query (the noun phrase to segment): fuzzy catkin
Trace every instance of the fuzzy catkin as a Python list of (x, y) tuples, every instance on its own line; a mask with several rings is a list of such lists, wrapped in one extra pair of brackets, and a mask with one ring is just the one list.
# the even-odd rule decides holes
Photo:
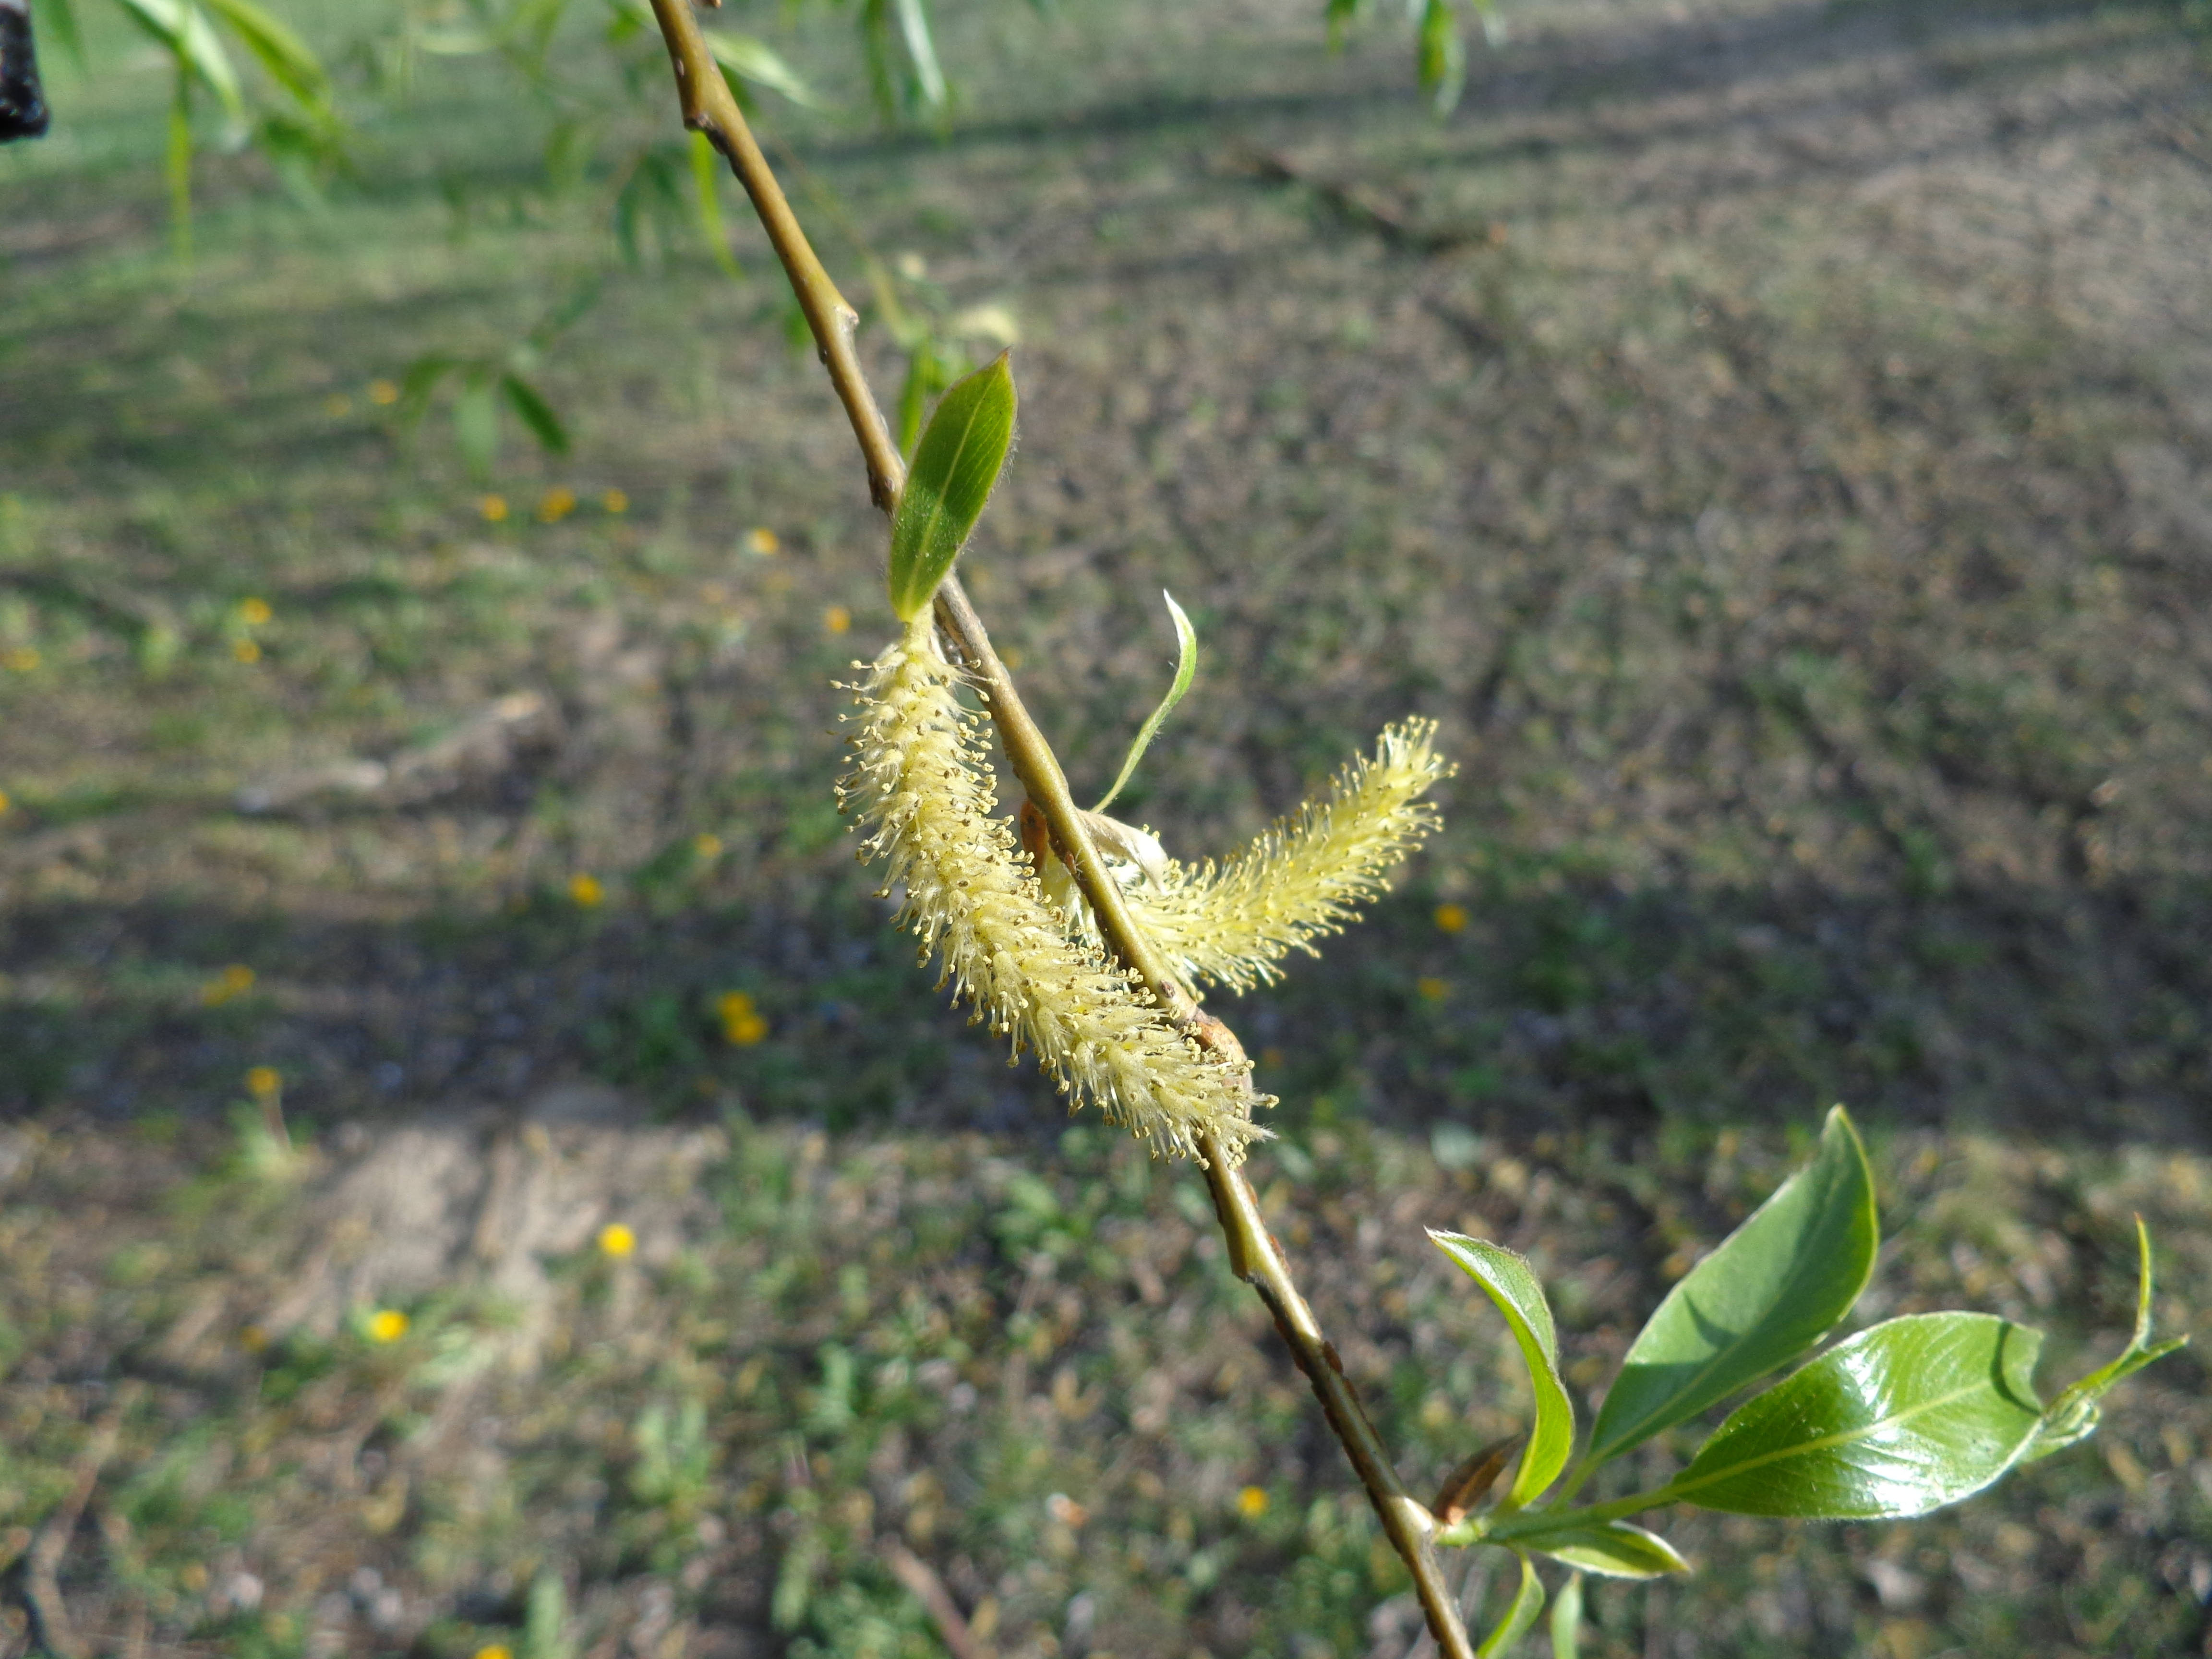
[(1386, 873), (1439, 824), (1437, 814), (1421, 797), (1455, 769), (1434, 752), (1435, 723), (1414, 719), (1384, 729), (1373, 757), (1358, 757), (1340, 771), (1326, 799), (1305, 802), (1293, 817), (1272, 826), (1218, 867), (1210, 860), (1196, 870), (1176, 862), (1158, 879), (1130, 883), (1127, 898), (1139, 921), (1184, 976), (1240, 990), (1281, 977), (1278, 963), (1294, 948), (1317, 954), (1312, 941), (1356, 918), (1354, 907), (1387, 888)]
[(954, 696), (956, 672), (940, 653), (927, 611), (871, 665), (857, 686), (854, 766), (839, 787), (840, 805), (866, 833), (861, 854), (888, 864), (886, 890), (903, 885), (906, 901), (897, 921), (920, 938), (924, 962), (933, 950), (942, 959), (945, 975), (994, 1032), (1030, 1046), (1060, 1086), (1164, 1152), (1197, 1158), (1200, 1134), (1212, 1132), (1233, 1161), (1266, 1132), (1251, 1121), (1249, 1069), (1214, 1060), (1168, 1023), (1149, 995), (1092, 945), (1071, 937), (1061, 915), (1047, 905), (1007, 820), (1000, 817), (981, 718), (963, 711)]

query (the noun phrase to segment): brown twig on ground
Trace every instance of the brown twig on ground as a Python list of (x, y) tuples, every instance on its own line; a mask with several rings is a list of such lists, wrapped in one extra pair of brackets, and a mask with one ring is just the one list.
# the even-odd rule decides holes
[(992, 1659), (994, 1650), (975, 1634), (940, 1577), (928, 1564), (894, 1539), (883, 1544), (879, 1552), (894, 1577), (922, 1604), (954, 1659)]
[[(1434, 1549), (1435, 1517), (1406, 1488), (1261, 1217), (1256, 1194), (1218, 1140), (1208, 1135), (1200, 1141), (1206, 1177), (1235, 1272), (1255, 1287), (1314, 1392), (1411, 1577), (1442, 1659), (1474, 1659), (1474, 1649)], [(895, 509), (906, 470), (852, 345), (858, 319), (815, 254), (706, 46), (689, 0), (651, 0), (672, 60), (685, 125), (706, 134), (728, 161), (750, 198), (801, 306), (866, 462), (873, 502), (888, 514)], [(1233, 1063), (1243, 1063), (1243, 1047), (1225, 1024), (1204, 1012), (1131, 915), (1086, 827), (1053, 750), (1030, 715), (957, 577), (948, 576), (939, 590), (935, 614), (984, 696), (1008, 763), (1051, 831), (1111, 950), (1159, 996), (1163, 1007), (1200, 1044)]]
[(94, 1425), (75, 1464), (70, 1488), (41, 1527), (24, 1560), (24, 1596), (37, 1622), (41, 1644), (58, 1659), (82, 1659), (88, 1650), (78, 1636), (59, 1586), (58, 1572), (76, 1528), (106, 1463), (113, 1453), (129, 1397), (118, 1397)]

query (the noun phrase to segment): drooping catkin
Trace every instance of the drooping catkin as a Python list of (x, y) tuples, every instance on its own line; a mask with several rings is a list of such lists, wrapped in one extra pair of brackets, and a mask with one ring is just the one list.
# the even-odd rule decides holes
[(1439, 824), (1438, 816), (1421, 796), (1455, 769), (1433, 750), (1434, 722), (1413, 719), (1384, 729), (1373, 757), (1357, 757), (1339, 772), (1326, 799), (1304, 802), (1294, 816), (1274, 824), (1217, 867), (1211, 860), (1196, 870), (1172, 860), (1164, 872), (1127, 884), (1127, 897), (1139, 922), (1185, 976), (1241, 990), (1280, 977), (1279, 960), (1295, 948), (1317, 954), (1312, 941), (1357, 918), (1354, 907), (1387, 888), (1386, 873)]
[(1232, 1159), (1267, 1133), (1251, 1121), (1248, 1069), (1214, 1060), (1168, 1023), (1149, 994), (1091, 945), (1071, 936), (1062, 913), (1048, 907), (1007, 820), (1000, 817), (981, 716), (968, 714), (955, 698), (956, 672), (942, 655), (928, 611), (872, 664), (857, 686), (854, 767), (838, 787), (841, 805), (866, 833), (861, 856), (885, 860), (887, 888), (905, 888), (899, 922), (920, 937), (923, 960), (938, 952), (945, 975), (994, 1032), (1030, 1047), (1065, 1092), (1095, 1102), (1107, 1116), (1164, 1152), (1197, 1158), (1200, 1134), (1211, 1130)]

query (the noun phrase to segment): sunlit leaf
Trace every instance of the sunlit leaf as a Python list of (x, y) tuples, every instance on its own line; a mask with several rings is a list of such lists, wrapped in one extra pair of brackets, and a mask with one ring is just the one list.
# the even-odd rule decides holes
[(894, 514), (889, 563), (889, 591), (892, 606), (902, 620), (910, 620), (927, 606), (977, 522), (996, 482), (1010, 446), (1017, 408), (1016, 391), (1005, 353), (991, 363), (953, 385), (939, 402), (916, 447), (913, 465)]
[(201, 0), (241, 41), (269, 75), (304, 107), (320, 112), (328, 107), (331, 92), (329, 79), (322, 64), (304, 41), (286, 24), (249, 0)]
[(2186, 1335), (2153, 1344), (2152, 1340), (2153, 1260), (2148, 1231), (2139, 1215), (2135, 1218), (2138, 1247), (2138, 1292), (2135, 1325), (2129, 1342), (2120, 1355), (2064, 1389), (2045, 1413), (2036, 1437), (2022, 1461), (2035, 1461), (2079, 1442), (2094, 1431), (2100, 1419), (2100, 1397), (2120, 1381), (2189, 1342)]
[(1531, 1377), (1536, 1417), (1506, 1503), (1512, 1507), (1525, 1507), (1549, 1486), (1566, 1462), (1573, 1437), (1573, 1408), (1559, 1375), (1557, 1338), (1552, 1313), (1536, 1276), (1524, 1257), (1487, 1241), (1430, 1230), (1430, 1238), (1482, 1286), (1510, 1327)]
[(500, 386), (510, 405), (538, 442), (550, 453), (566, 455), (571, 447), (568, 435), (556, 412), (538, 390), (521, 377), (511, 372), (501, 376)]
[(724, 70), (777, 94), (801, 106), (818, 108), (822, 100), (773, 47), (754, 37), (716, 29), (702, 30), (711, 54)]
[(1418, 52), (1419, 85), (1430, 94), (1432, 107), (1439, 116), (1448, 114), (1456, 105), (1465, 81), (1465, 49), (1453, 0), (1426, 0), (1419, 27)]
[(1583, 1461), (1599, 1463), (1698, 1413), (1806, 1352), (1850, 1310), (1871, 1273), (1879, 1240), (1873, 1182), (1862, 1145), (1843, 1109), (1830, 1112), (1817, 1154), (1670, 1291), (1632, 1345), (1599, 1412)]
[(117, 0), (131, 20), (167, 49), (190, 76), (214, 93), (234, 127), (242, 130), (246, 120), (245, 104), (235, 70), (208, 19), (193, 0)]
[(2043, 1415), (2031, 1382), (2043, 1334), (1990, 1315), (1952, 1312), (1906, 1316), (1885, 1322), (1852, 1337), (1734, 1413), (1666, 1490), (1673, 1498), (1730, 1512), (1829, 1519), (1874, 1519), (1920, 1516), (1990, 1486), (2017, 1461), (2034, 1437)]
[(1492, 1659), (1508, 1654), (1534, 1624), (1545, 1604), (1545, 1592), (1529, 1556), (1517, 1552), (1522, 1576), (1505, 1615), (1477, 1649), (1478, 1659)]
[(933, 111), (942, 112), (948, 103), (947, 86), (936, 55), (925, 0), (895, 0), (901, 32), (915, 70), (916, 86), (922, 101)]
[(1553, 1659), (1579, 1659), (1579, 1638), (1583, 1608), (1583, 1575), (1577, 1571), (1571, 1575), (1553, 1603), (1550, 1630)]
[(1165, 719), (1188, 691), (1194, 679), (1198, 657), (1198, 641), (1194, 629), (1182, 608), (1164, 588), (1163, 594), (1178, 639), (1178, 661), (1170, 687), (1141, 726), (1111, 786), (1091, 811), (1103, 813), (1125, 787)]
[(1607, 1577), (1643, 1580), (1689, 1571), (1688, 1565), (1666, 1540), (1640, 1528), (1616, 1520), (1562, 1532), (1545, 1533), (1540, 1543), (1531, 1546), (1576, 1568)]

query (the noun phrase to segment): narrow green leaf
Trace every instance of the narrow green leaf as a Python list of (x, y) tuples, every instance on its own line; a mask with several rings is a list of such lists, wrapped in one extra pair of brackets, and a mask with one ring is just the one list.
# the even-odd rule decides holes
[(915, 71), (916, 86), (923, 102), (933, 112), (943, 112), (948, 103), (948, 88), (937, 57), (924, 0), (895, 0), (901, 31)]
[(2043, 1415), (2031, 1382), (2043, 1334), (1990, 1315), (1954, 1312), (1900, 1317), (1856, 1334), (1735, 1412), (1665, 1491), (1672, 1498), (1730, 1512), (1824, 1519), (1875, 1519), (1917, 1516), (1963, 1498), (1992, 1483), (2017, 1461), (2034, 1437)]
[(1550, 1628), (1553, 1659), (1579, 1659), (1579, 1637), (1583, 1607), (1583, 1574), (1572, 1573), (1553, 1601)]
[(1006, 353), (952, 386), (938, 404), (917, 447), (911, 471), (893, 516), (889, 565), (889, 592), (893, 608), (902, 620), (910, 620), (927, 607), (975, 526), (997, 481), (1012, 440), (1018, 400)]
[(732, 249), (720, 209), (718, 180), (725, 165), (720, 153), (703, 132), (693, 131), (690, 136), (696, 210), (700, 232), (718, 266), (732, 279), (742, 279), (743, 271)]
[(1194, 629), (1182, 609), (1164, 588), (1162, 594), (1171, 617), (1178, 641), (1178, 662), (1171, 686), (1139, 729), (1113, 783), (1091, 811), (1103, 813), (1125, 787), (1168, 714), (1183, 697), (1193, 682), (1198, 659), (1198, 642)]
[(235, 70), (210, 22), (193, 0), (118, 0), (129, 17), (172, 53), (181, 69), (213, 91), (234, 127), (243, 127), (246, 120), (245, 105)]
[(2120, 1355), (2064, 1389), (2045, 1413), (2035, 1440), (2022, 1461), (2034, 1462), (2079, 1442), (2094, 1431), (2100, 1419), (2102, 1395), (2119, 1382), (2160, 1358), (2188, 1345), (2187, 1335), (2154, 1344), (2152, 1340), (2153, 1257), (2147, 1229), (2139, 1214), (2135, 1218), (2139, 1255), (2137, 1313), (2130, 1341)]
[(1536, 1621), (1545, 1603), (1545, 1592), (1529, 1556), (1516, 1551), (1521, 1568), (1521, 1578), (1511, 1602), (1503, 1620), (1483, 1641), (1477, 1650), (1478, 1659), (1492, 1659), (1510, 1653)]
[(911, 462), (931, 403), (949, 384), (953, 368), (926, 331), (913, 343), (897, 401), (897, 441), (902, 455)]
[(1574, 1433), (1572, 1407), (1559, 1375), (1557, 1338), (1552, 1313), (1536, 1276), (1524, 1257), (1487, 1241), (1430, 1230), (1430, 1238), (1482, 1286), (1510, 1327), (1530, 1375), (1535, 1405), (1535, 1420), (1505, 1503), (1512, 1508), (1524, 1508), (1550, 1486), (1567, 1461)]
[(191, 118), (191, 75), (181, 55), (177, 59), (173, 90), (167, 117), (164, 173), (168, 191), (173, 252), (180, 265), (189, 266), (193, 257), (191, 189), (193, 142)]
[(820, 107), (822, 100), (778, 52), (758, 38), (714, 29), (702, 30), (711, 53), (723, 70), (772, 91), (802, 107)]
[(497, 419), (497, 382), (488, 374), (479, 372), (468, 377), (453, 404), (452, 417), (457, 448), (471, 473), (480, 477), (488, 473), (496, 455), (498, 442)]
[(1689, 1571), (1688, 1565), (1666, 1540), (1640, 1528), (1617, 1520), (1547, 1534), (1534, 1547), (1579, 1570), (1613, 1577), (1647, 1579)]
[(1329, 50), (1334, 53), (1341, 50), (1346, 30), (1350, 23), (1355, 20), (1361, 8), (1362, 0), (1327, 0), (1326, 16)]
[(246, 47), (270, 76), (301, 106), (318, 113), (327, 110), (331, 89), (325, 67), (303, 40), (287, 25), (249, 0), (202, 0)]
[(1447, 115), (1455, 106), (1463, 87), (1465, 72), (1465, 48), (1452, 0), (1426, 0), (1420, 23), (1417, 56), (1420, 86), (1430, 94), (1432, 107), (1438, 116)]
[(570, 451), (570, 439), (556, 410), (537, 389), (521, 377), (511, 372), (501, 375), (500, 385), (510, 405), (543, 448), (554, 454), (565, 455)]
[(89, 67), (72, 0), (36, 0), (33, 13), (40, 24), (62, 49), (68, 52), (79, 70), (85, 70)]
[(1807, 1352), (1850, 1310), (1871, 1273), (1880, 1238), (1873, 1182), (1862, 1145), (1846, 1114), (1838, 1107), (1829, 1113), (1817, 1154), (1671, 1291), (1635, 1340), (1597, 1416), (1583, 1463), (1592, 1467), (1698, 1413)]

